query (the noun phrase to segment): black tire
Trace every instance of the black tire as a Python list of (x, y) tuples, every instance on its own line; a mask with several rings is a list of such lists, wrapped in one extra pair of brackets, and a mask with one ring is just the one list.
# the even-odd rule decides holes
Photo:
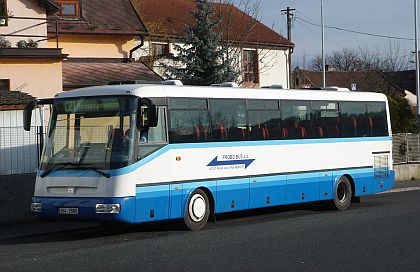
[(350, 205), (352, 198), (352, 188), (349, 179), (345, 176), (341, 176), (335, 187), (334, 192), (333, 207), (338, 210), (342, 211), (347, 209)]
[(184, 217), (184, 221), (187, 228), (194, 231), (202, 229), (206, 224), (209, 218), (210, 212), (210, 203), (208, 197), (204, 191), (200, 189), (195, 189), (191, 194), (186, 204), (186, 208)]

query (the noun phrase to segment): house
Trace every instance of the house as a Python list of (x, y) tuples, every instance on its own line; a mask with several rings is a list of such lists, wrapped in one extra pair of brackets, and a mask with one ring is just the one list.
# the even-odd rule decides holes
[[(148, 31), (136, 13), (129, 0), (91, 0), (87, 1), (75, 0), (55, 0), (60, 7), (59, 12), (53, 16), (59, 20), (57, 25), (49, 24), (48, 33), (52, 34), (57, 31), (59, 35), (59, 45), (63, 48), (63, 52), (69, 56), (63, 63), (63, 90), (69, 90), (82, 87), (107, 84), (114, 81), (161, 81), (160, 77), (141, 62), (132, 62), (132, 52), (140, 46), (135, 44), (135, 40), (143, 40)], [(53, 42), (49, 41), (50, 46), (53, 46)]]
[[(379, 71), (336, 71), (332, 69), (326, 71), (326, 86), (331, 86), (347, 88), (354, 91), (365, 91), (380, 92), (388, 94), (395, 94), (402, 95), (403, 91), (394, 81), (390, 79), (386, 73)], [(303, 70), (298, 67), (296, 67), (292, 74), (293, 88), (318, 88), (323, 86), (323, 72), (321, 71)]]
[(57, 92), (62, 90), (62, 61), (66, 56), (58, 46), (56, 33), (47, 34), (47, 22), (51, 21), (54, 25), (54, 20), (46, 17), (56, 12), (60, 9), (55, 2), (48, 0), (0, 0), (0, 41), (0, 65), (1, 69), (0, 78), (0, 89), (10, 91), (20, 91), (28, 93), (34, 97), (47, 97)]
[[(237, 62), (242, 71), (239, 81), (245, 86), (255, 87), (275, 84), (279, 84), (289, 88), (289, 54), (295, 45), (276, 32), (233, 5), (213, 2), (214, 9), (221, 19), (221, 30), (224, 41), (235, 45)], [(185, 33), (185, 26), (194, 24), (193, 12), (196, 8), (196, 1), (192, 0), (131, 0), (137, 12), (147, 28), (149, 33), (145, 40), (144, 46), (136, 51), (135, 58), (150, 61), (149, 65), (159, 74), (163, 76), (162, 62), (168, 63), (167, 56), (171, 54), (178, 54), (174, 50), (173, 43), (179, 43), (180, 39)]]

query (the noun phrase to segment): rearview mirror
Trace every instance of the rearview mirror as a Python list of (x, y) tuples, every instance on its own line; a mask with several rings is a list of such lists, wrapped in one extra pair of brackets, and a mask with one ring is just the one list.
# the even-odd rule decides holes
[(31, 123), (32, 111), (39, 105), (52, 105), (53, 103), (53, 99), (51, 98), (47, 98), (49, 99), (40, 99), (29, 101), (26, 105), (24, 109), (23, 118), (23, 122), (24, 130), (29, 131), (30, 131)]
[(146, 98), (143, 98), (139, 100), (137, 119), (137, 128), (140, 129), (148, 127), (155, 127), (157, 126), (158, 118), (158, 113), (156, 105), (153, 104), (151, 100)]

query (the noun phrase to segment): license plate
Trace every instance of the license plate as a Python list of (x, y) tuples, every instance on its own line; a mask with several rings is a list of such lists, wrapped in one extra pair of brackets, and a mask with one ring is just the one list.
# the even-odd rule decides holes
[(73, 215), (78, 214), (78, 208), (59, 208), (59, 209), (58, 213), (60, 214), (69, 215)]

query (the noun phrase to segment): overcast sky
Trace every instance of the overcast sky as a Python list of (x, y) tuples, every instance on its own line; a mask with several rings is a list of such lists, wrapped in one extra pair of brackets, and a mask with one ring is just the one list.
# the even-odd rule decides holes
[[(411, 39), (414, 38), (414, 0), (324, 0), (324, 26), (332, 26), (357, 31)], [(261, 2), (261, 10), (260, 15), (262, 22), (269, 26), (273, 26), (276, 31), (287, 37), (287, 31), (286, 16), (282, 14), (280, 10), (284, 9), (288, 6), (296, 9), (296, 16), (292, 31), (292, 40), (295, 44), (294, 62), (302, 66), (302, 57), (305, 53), (307, 60), (321, 52), (321, 28), (302, 21), (305, 20), (317, 24), (321, 22), (320, 9), (320, 0), (252, 0)], [(325, 45), (326, 53), (346, 47), (350, 48), (367, 47), (372, 49), (377, 48), (386, 48), (392, 42), (401, 48), (401, 55), (407, 55), (414, 50), (414, 41), (400, 40), (374, 37), (329, 29), (325, 29)]]

